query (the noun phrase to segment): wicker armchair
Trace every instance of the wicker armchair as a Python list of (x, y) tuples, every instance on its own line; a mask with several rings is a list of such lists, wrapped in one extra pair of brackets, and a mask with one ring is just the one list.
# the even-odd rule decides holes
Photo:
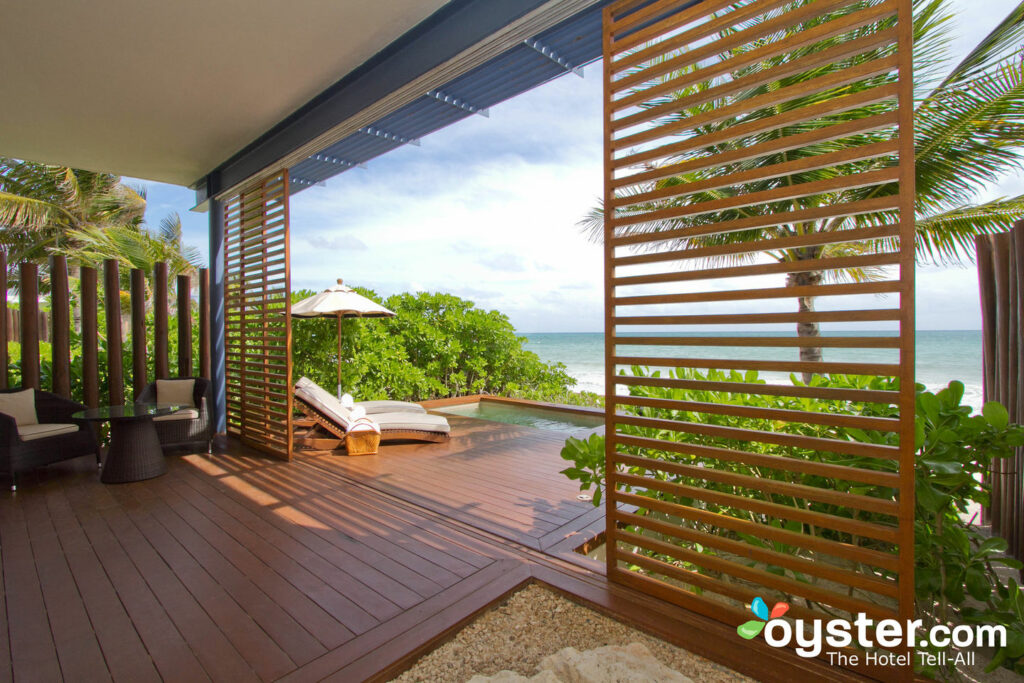
[[(194, 380), (193, 401), (195, 418), (185, 419), (177, 415), (166, 418), (155, 418), (154, 423), (161, 446), (165, 448), (188, 447), (205, 447), (208, 453), (212, 451), (213, 431), (209, 408), (212, 403), (212, 386), (210, 380), (200, 377), (176, 377), (171, 379)], [(156, 382), (148, 384), (136, 399), (136, 403), (159, 403)]]
[[(49, 392), (36, 390), (34, 394), (37, 420), (40, 425), (53, 424), (75, 425), (79, 428), (72, 432), (26, 439), (21, 438), (15, 418), (0, 412), (0, 475), (5, 475), (10, 479), (12, 492), (17, 490), (17, 476), (21, 473), (57, 462), (89, 454), (95, 454), (97, 465), (101, 464), (100, 449), (95, 425), (88, 421), (72, 419), (71, 414), (86, 409), (83, 405)], [(22, 389), (6, 389), (0, 393), (14, 393)]]

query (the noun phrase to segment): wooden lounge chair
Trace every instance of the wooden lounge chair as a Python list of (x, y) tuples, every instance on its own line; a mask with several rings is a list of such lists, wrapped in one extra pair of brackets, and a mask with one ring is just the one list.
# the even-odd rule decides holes
[[(352, 410), (345, 407), (332, 395), (304, 376), (294, 386), (295, 404), (307, 419), (296, 420), (295, 446), (315, 450), (335, 450), (344, 447), (346, 433), (352, 420)], [(381, 430), (381, 441), (409, 440), (431, 442), (444, 442), (450, 437), (450, 427), (445, 417), (419, 412), (387, 412), (370, 414), (371, 419), (379, 425)]]

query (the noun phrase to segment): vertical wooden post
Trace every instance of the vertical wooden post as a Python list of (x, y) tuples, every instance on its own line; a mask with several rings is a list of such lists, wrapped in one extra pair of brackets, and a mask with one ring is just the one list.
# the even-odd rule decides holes
[(191, 283), (189, 275), (178, 275), (176, 279), (178, 330), (178, 376), (186, 377), (193, 376), (191, 308)]
[(34, 263), (26, 262), (19, 265), (20, 281), (21, 355), (22, 388), (29, 388), (40, 389), (39, 343), (38, 274), (38, 266)]
[(82, 375), (84, 403), (91, 408), (97, 407), (99, 403), (98, 340), (98, 319), (97, 272), (95, 268), (82, 266), (80, 274), (82, 330), (82, 352), (83, 364)]
[(146, 280), (144, 271), (138, 268), (130, 270), (131, 286), (130, 292), (131, 302), (132, 358), (134, 396), (137, 400), (147, 384), (147, 378), (146, 309)]
[(105, 259), (104, 264), (104, 292), (107, 338), (108, 382), (108, 392), (110, 405), (124, 405), (124, 373), (122, 351), (121, 307), (118, 263), (116, 259)]
[(8, 317), (7, 294), (8, 287), (7, 276), (7, 253), (0, 250), (0, 389), (7, 389), (9, 379), (8, 368), (9, 364), (8, 347)]
[(165, 379), (169, 376), (168, 343), (168, 271), (166, 262), (157, 262), (154, 267), (153, 306), (154, 314), (154, 375), (156, 379)]
[(69, 398), (71, 397), (70, 359), (70, 296), (66, 258), (62, 255), (51, 255), (50, 260), (51, 290), (51, 305), (52, 391), (57, 394)]
[(206, 378), (211, 378), (211, 348), (210, 325), (210, 297), (209, 274), (208, 268), (199, 269), (199, 376)]

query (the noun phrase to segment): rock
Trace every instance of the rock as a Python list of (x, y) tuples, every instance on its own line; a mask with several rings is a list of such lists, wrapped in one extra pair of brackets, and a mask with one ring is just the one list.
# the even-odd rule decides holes
[(607, 646), (581, 652), (570, 646), (541, 660), (540, 668), (554, 673), (558, 680), (569, 683), (692, 683), (691, 679), (665, 666), (642, 644), (634, 642), (624, 646)]

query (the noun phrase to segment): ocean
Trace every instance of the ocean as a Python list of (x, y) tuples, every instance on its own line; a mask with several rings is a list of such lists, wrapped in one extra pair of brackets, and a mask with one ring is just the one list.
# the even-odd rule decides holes
[[(943, 388), (952, 380), (961, 380), (965, 385), (964, 403), (979, 408), (982, 403), (982, 339), (980, 330), (956, 330), (948, 331), (918, 330), (916, 342), (916, 379), (934, 391)], [(575, 389), (604, 393), (604, 335), (600, 333), (535, 333), (523, 335), (528, 341), (525, 347), (547, 362), (562, 362), (577, 381)], [(896, 363), (898, 358), (894, 349), (824, 349), (824, 360), (829, 361)], [(685, 353), (692, 357), (742, 358), (747, 351), (739, 347), (717, 348), (688, 347)], [(626, 346), (620, 348), (620, 356), (679, 356), (681, 349), (653, 346)], [(797, 360), (797, 350), (785, 349), (759, 349), (758, 357)], [(700, 336), (789, 336), (787, 332), (767, 333), (705, 332)], [(761, 373), (768, 381), (788, 381), (788, 375), (780, 373)], [(856, 331), (857, 336), (888, 336), (893, 332), (874, 332)], [(655, 333), (663, 336), (673, 333)]]

